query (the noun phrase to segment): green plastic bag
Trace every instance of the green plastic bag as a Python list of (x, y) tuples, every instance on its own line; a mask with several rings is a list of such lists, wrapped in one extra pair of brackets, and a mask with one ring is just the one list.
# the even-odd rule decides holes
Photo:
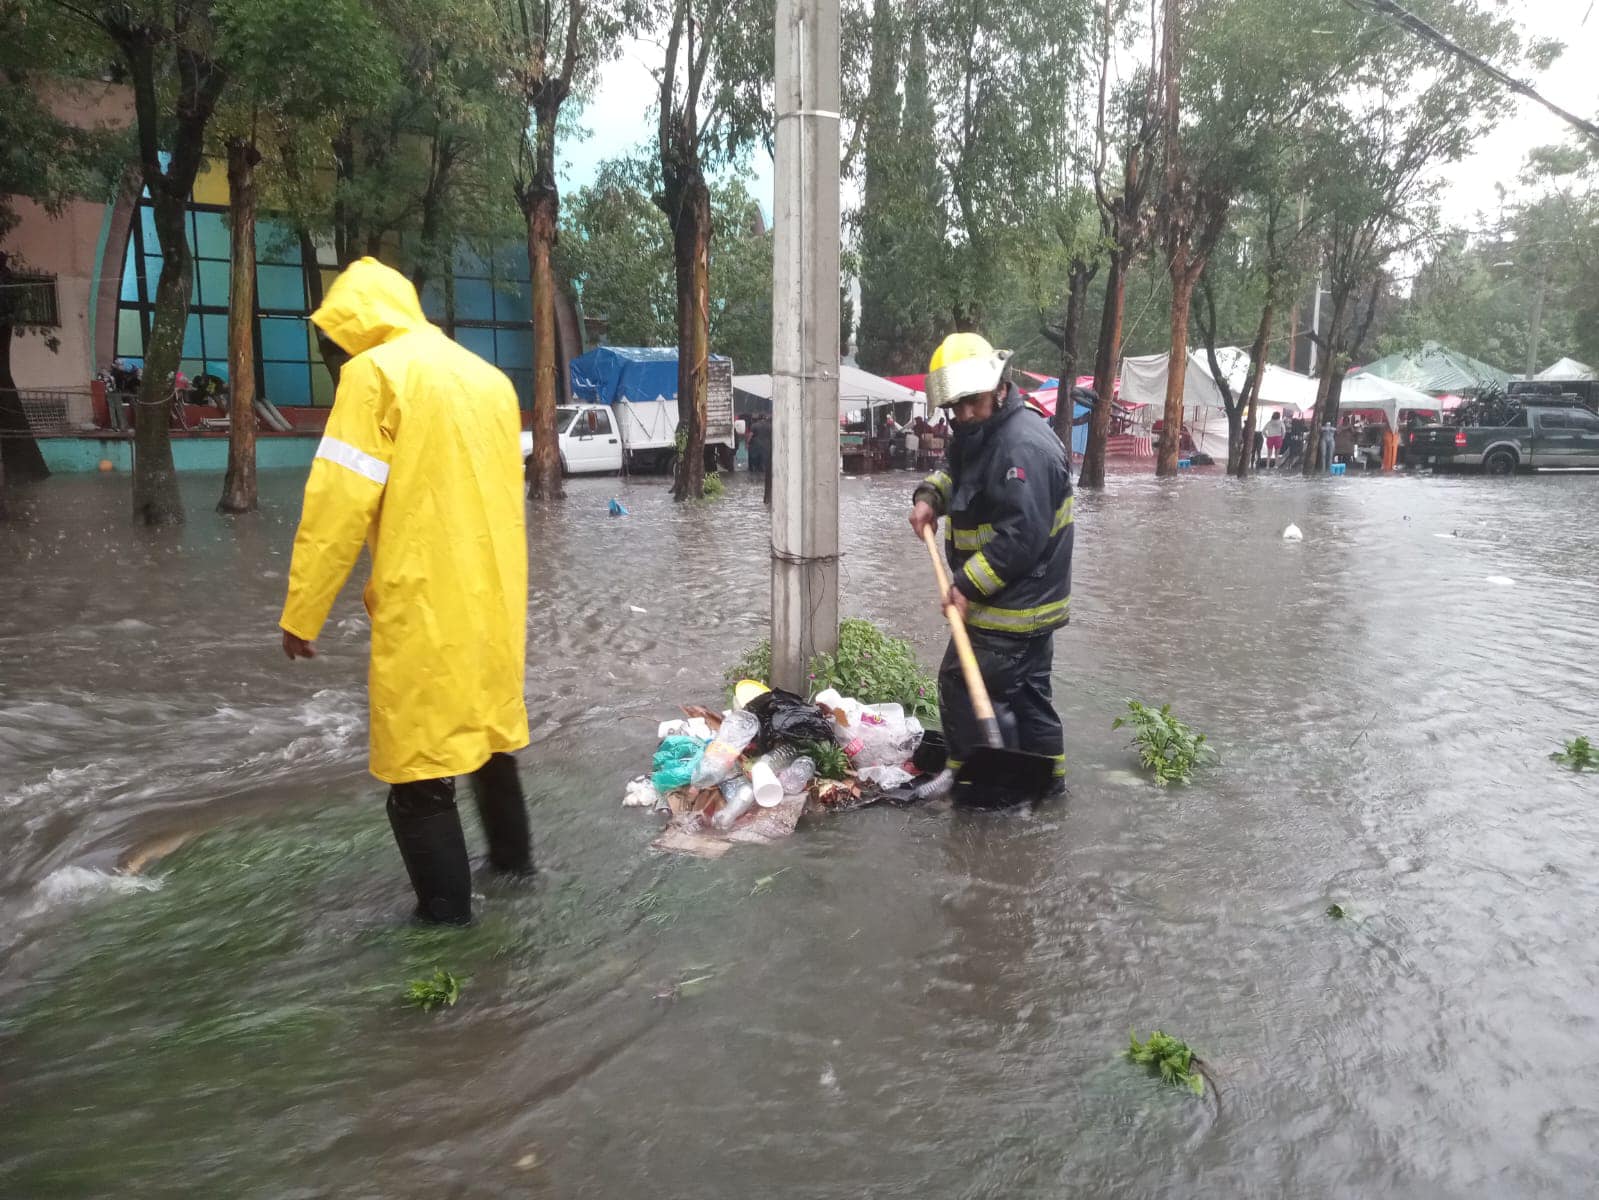
[(658, 794), (663, 795), (689, 783), (704, 751), (705, 744), (697, 739), (685, 736), (669, 736), (662, 742), (653, 759), (652, 782)]

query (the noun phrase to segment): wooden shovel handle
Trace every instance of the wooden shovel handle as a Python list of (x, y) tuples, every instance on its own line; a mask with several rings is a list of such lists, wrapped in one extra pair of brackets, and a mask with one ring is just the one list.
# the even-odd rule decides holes
[(1000, 750), (1004, 745), (992, 705), (965, 627), (958, 609), (947, 600), (951, 585), (933, 527), (923, 526), (922, 537), (931, 557), (939, 588), (940, 603), (950, 627), (953, 640), (975, 712), (989, 746)]

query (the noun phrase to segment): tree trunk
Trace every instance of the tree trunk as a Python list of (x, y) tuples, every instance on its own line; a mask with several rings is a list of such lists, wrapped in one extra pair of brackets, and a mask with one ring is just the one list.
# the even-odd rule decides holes
[(148, 525), (182, 524), (184, 517), (175, 469), (169, 427), (173, 406), (174, 379), (180, 364), (184, 332), (189, 312), (193, 264), (185, 230), (186, 202), (169, 187), (152, 187), (152, 213), (162, 257), (152, 323), (137, 401), (134, 437), (133, 520)]
[(1157, 457), (1156, 477), (1171, 477), (1177, 475), (1184, 407), (1184, 391), (1188, 358), (1188, 333), (1189, 315), (1195, 282), (1193, 275), (1176, 269), (1172, 274), (1172, 291), (1169, 356), (1163, 430)]
[(314, 238), (308, 229), (302, 228), (297, 231), (310, 312), (314, 313), (322, 305), (324, 297), (324, 287), (318, 253)]
[(1541, 258), (1538, 265), (1534, 292), (1529, 314), (1529, 334), (1525, 364), (1525, 374), (1530, 380), (1537, 375), (1542, 321), (1548, 277), (1548, 266)]
[(1244, 398), (1243, 452), (1235, 473), (1238, 478), (1246, 478), (1253, 466), (1253, 442), (1258, 423), (1257, 408), (1263, 375), (1267, 365), (1266, 356), (1275, 315), (1273, 302), (1268, 301), (1264, 307), (1256, 339), (1251, 351), (1251, 363), (1246, 381), (1246, 394)]
[(257, 193), (255, 171), (261, 157), (252, 139), (234, 138), (228, 144), (228, 176), (230, 193), (231, 255), (228, 344), (230, 405), (230, 435), (227, 471), (218, 510), (227, 513), (253, 512), (258, 506), (256, 471), (254, 318), (255, 310), (255, 232)]
[(1226, 412), (1228, 423), (1228, 458), (1226, 470), (1229, 475), (1238, 475), (1241, 464), (1247, 460), (1249, 453), (1244, 436), (1244, 413), (1242, 407), (1237, 406)]
[(556, 238), (559, 201), (553, 174), (540, 170), (525, 198), (532, 301), (534, 379), (532, 421), (533, 451), (528, 480), (528, 496), (535, 499), (553, 499), (563, 495), (559, 454), (556, 410), (560, 398), (557, 359), (554, 273), (550, 259)]
[(335, 169), (335, 183), (333, 209), (333, 233), (336, 263), (340, 270), (347, 268), (360, 256), (357, 222), (353, 209), (346, 197), (347, 192), (353, 188), (357, 167), (355, 136), (352, 126), (345, 122), (331, 140)]
[(673, 494), (677, 501), (704, 497), (704, 452), (707, 412), (708, 311), (708, 255), (710, 235), (709, 189), (697, 169), (683, 184), (681, 202), (674, 228), (674, 253), (678, 298), (678, 350), (679, 422), (687, 437), (678, 465)]
[(1119, 248), (1112, 251), (1109, 259), (1105, 298), (1095, 364), (1095, 389), (1102, 400), (1091, 416), (1085, 454), (1079, 478), (1080, 486), (1103, 487), (1105, 482), (1105, 465), (1116, 373), (1119, 365), (1128, 260), (1130, 256)]
[[(0, 323), (0, 487), (7, 483), (27, 483), (45, 480), (50, 474), (27, 418), (16, 388), (11, 365), (14, 328), (10, 323)], [(0, 285), (7, 281), (9, 273), (0, 263)], [(7, 302), (4, 295), (0, 293), (0, 303)]]
[(1077, 344), (1086, 308), (1088, 287), (1095, 271), (1090, 267), (1079, 262), (1073, 264), (1069, 277), (1069, 288), (1063, 317), (1056, 413), (1053, 425), (1057, 435), (1070, 452), (1075, 407), (1070, 397), (1077, 377)]
[(1341, 336), (1344, 304), (1335, 301), (1319, 368), (1317, 401), (1302, 472), (1306, 476), (1328, 469), (1322, 458), (1321, 427), (1328, 422), (1337, 423), (1334, 419), (1338, 398), (1334, 383), (1338, 355), (1335, 349)]

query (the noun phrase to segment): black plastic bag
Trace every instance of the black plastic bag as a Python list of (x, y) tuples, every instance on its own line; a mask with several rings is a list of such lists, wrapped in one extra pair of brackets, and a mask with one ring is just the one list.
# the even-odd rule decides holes
[(760, 731), (757, 742), (760, 751), (766, 752), (781, 744), (834, 741), (834, 723), (815, 705), (792, 693), (778, 688), (756, 697), (745, 705), (745, 709), (760, 720)]

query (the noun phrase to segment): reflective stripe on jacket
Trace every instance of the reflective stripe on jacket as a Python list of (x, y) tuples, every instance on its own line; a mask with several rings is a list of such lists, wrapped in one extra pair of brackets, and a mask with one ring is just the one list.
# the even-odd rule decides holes
[(363, 594), (372, 629), (369, 687), (371, 773), (389, 784), (439, 778), (475, 771), (494, 753), (518, 749), (529, 742), (524, 692), (527, 575), (519, 406), (513, 387), (501, 372), (450, 340), (426, 321), (411, 282), (375, 260), (363, 259), (337, 278), (312, 320), (353, 357), (343, 369), (323, 440), (311, 468), (294, 549), (281, 628), (309, 641), (317, 637), (364, 544), (371, 547), (371, 575)]
[(967, 622), (972, 628), (1020, 637), (1047, 633), (1068, 622), (1073, 531), (1073, 496), (1065, 449), (1043, 416), (1027, 406), (1012, 385), (997, 413), (982, 425), (951, 440), (947, 463), (916, 488), (915, 499), (927, 501), (940, 515), (948, 517), (946, 552), (954, 584), (970, 601)]

